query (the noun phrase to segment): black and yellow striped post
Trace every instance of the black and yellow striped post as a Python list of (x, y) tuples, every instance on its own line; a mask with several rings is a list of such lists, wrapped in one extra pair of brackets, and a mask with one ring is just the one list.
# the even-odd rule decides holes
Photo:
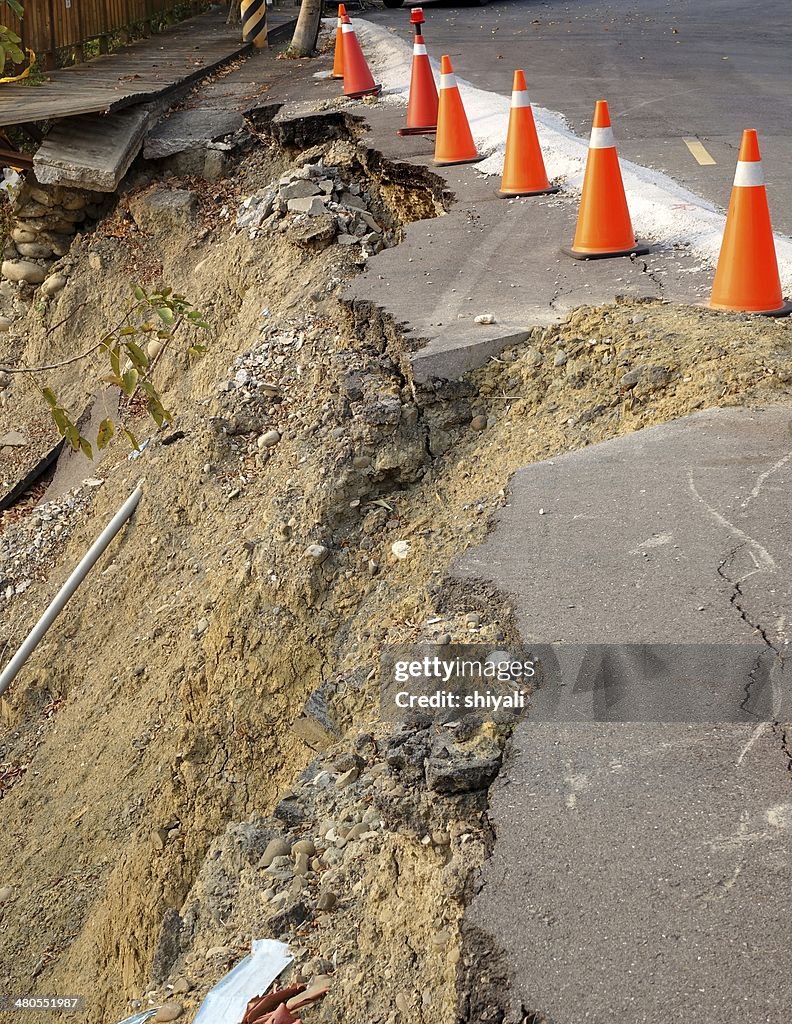
[(241, 0), (242, 37), (245, 42), (252, 42), (257, 48), (267, 47), (267, 15), (266, 0)]

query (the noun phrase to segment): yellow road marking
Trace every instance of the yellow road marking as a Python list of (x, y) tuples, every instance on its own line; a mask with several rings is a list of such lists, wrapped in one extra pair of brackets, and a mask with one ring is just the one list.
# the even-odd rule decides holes
[(704, 166), (715, 165), (716, 162), (701, 142), (695, 138), (684, 138), (683, 140), (688, 149), (698, 164)]

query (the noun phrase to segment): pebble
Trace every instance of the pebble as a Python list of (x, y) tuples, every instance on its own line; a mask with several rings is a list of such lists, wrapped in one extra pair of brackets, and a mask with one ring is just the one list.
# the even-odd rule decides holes
[(22, 260), (5, 260), (0, 267), (0, 272), (6, 279), (14, 282), (35, 285), (41, 284), (44, 280), (46, 275), (44, 268), (34, 263)]
[(320, 563), (324, 561), (329, 556), (329, 551), (326, 546), (319, 544), (311, 544), (305, 549), (304, 556)]
[(406, 559), (408, 557), (411, 546), (410, 541), (400, 540), (393, 543), (391, 547), (391, 552), (397, 559), (402, 560)]
[(627, 388), (631, 388), (636, 386), (640, 380), (643, 372), (642, 368), (634, 368), (623, 375), (620, 382), (623, 387)]
[(259, 436), (257, 440), (257, 446), (261, 448), (275, 447), (281, 439), (281, 434), (276, 430), (270, 430)]
[[(41, 291), (47, 296), (51, 296), (61, 291), (67, 285), (67, 278), (61, 274), (53, 274), (45, 280), (41, 287)], [(149, 342), (149, 346), (153, 344)]]
[(359, 768), (354, 767), (338, 776), (335, 782), (336, 788), (341, 789), (345, 788), (355, 782), (359, 776)]
[(331, 910), (337, 905), (337, 896), (331, 891), (324, 891), (319, 897), (317, 904), (317, 910)]
[(175, 1002), (165, 1002), (157, 1011), (152, 1020), (153, 1024), (159, 1024), (159, 1022), (167, 1022), (172, 1021), (180, 1017), (183, 1011), (182, 1004)]
[(432, 945), (438, 949), (443, 949), (447, 946), (450, 939), (448, 932), (444, 931), (438, 931), (432, 938)]
[(174, 982), (172, 991), (177, 994), (185, 994), (191, 991), (194, 987), (193, 981), (185, 977), (180, 977)]
[(567, 355), (564, 350), (560, 349), (555, 353), (554, 359), (554, 367), (560, 367), (565, 365), (568, 359)]
[(435, 642), (440, 646), (445, 646), (451, 643), (451, 634), (446, 632), (437, 634)]
[(289, 856), (290, 852), (290, 844), (285, 838), (275, 838), (269, 842), (259, 862), (259, 867), (266, 868), (270, 866), (275, 858), (281, 856)]
[(295, 858), (294, 870), (295, 874), (303, 876), (307, 874), (310, 869), (309, 862), (309, 856), (305, 853), (298, 853)]
[(495, 316), (492, 314), (488, 313), (486, 314), (482, 314), (475, 317), (474, 323), (478, 325), (489, 325), (497, 323)]
[(477, 613), (470, 613), (466, 615), (465, 620), (468, 626), (477, 627), (481, 624), (481, 615)]
[(487, 418), (481, 415), (477, 415), (471, 420), (470, 427), (475, 431), (483, 431), (487, 426)]
[(304, 839), (296, 842), (292, 845), (291, 850), (292, 857), (300, 854), (304, 854), (309, 857), (314, 856), (316, 849), (313, 840), (309, 839)]
[(4, 316), (0, 316), (0, 332), (7, 332), (11, 327), (13, 325), (13, 321), (8, 317)]
[(13, 894), (13, 888), (7, 885), (0, 888), (0, 904), (8, 901), (12, 898)]

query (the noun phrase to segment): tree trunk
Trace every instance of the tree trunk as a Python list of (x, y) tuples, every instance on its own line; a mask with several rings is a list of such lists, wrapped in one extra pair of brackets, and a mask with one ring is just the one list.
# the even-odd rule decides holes
[(241, 24), (241, 0), (230, 0), (229, 5), (227, 21), (227, 24), (235, 26)]
[(302, 0), (298, 19), (290, 49), (292, 55), (300, 57), (308, 57), (314, 54), (319, 33), (322, 4), (322, 0)]

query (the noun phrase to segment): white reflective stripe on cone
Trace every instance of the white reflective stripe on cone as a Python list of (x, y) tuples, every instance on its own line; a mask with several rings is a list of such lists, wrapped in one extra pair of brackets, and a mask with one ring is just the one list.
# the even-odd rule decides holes
[(348, 23), (344, 23), (342, 26), (342, 32), (345, 33), (350, 33), (354, 31), (352, 25)]
[(608, 126), (603, 128), (597, 127), (592, 128), (590, 142), (590, 149), (603, 149), (615, 147), (615, 140), (612, 127)]
[(527, 91), (523, 90), (516, 91), (512, 91), (512, 97), (511, 104), (512, 108), (517, 108), (530, 107), (530, 99)]
[(734, 181), (734, 186), (741, 187), (753, 187), (765, 185), (765, 183), (761, 161), (738, 161)]
[(456, 88), (457, 86), (456, 78), (454, 73), (440, 74), (440, 89), (449, 89)]
[(415, 43), (413, 53), (416, 56), (423, 55), (427, 55), (427, 49), (425, 44), (421, 44)]

